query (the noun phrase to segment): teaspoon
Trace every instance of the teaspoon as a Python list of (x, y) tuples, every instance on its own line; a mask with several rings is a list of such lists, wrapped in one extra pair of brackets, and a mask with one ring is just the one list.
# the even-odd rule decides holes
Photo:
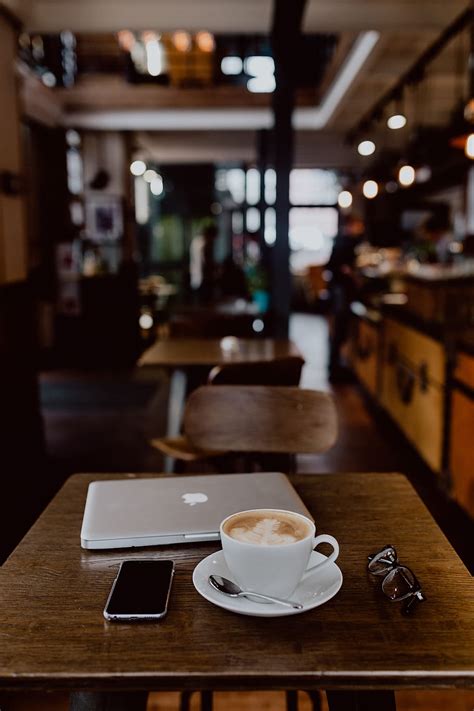
[(217, 575), (210, 575), (208, 579), (210, 585), (217, 590), (222, 593), (232, 597), (241, 597), (252, 596), (283, 605), (295, 609), (303, 610), (303, 605), (299, 603), (290, 600), (286, 600), (250, 591), (244, 591), (235, 583), (224, 577)]

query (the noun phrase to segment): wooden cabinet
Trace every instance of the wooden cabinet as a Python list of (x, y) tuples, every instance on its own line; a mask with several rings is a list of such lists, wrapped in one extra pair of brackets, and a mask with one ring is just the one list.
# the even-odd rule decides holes
[(441, 472), (443, 460), (443, 442), (444, 434), (446, 359), (445, 350), (442, 344), (434, 339), (414, 329), (387, 318), (384, 324), (384, 339), (381, 369), (381, 385), (380, 400), (382, 405), (395, 421), (408, 439), (431, 468), (436, 472)]
[(451, 482), (451, 492), (456, 501), (474, 518), (474, 461), (472, 440), (474, 436), (474, 356), (461, 352), (457, 356), (454, 374), (456, 380), (453, 385), (451, 400), (451, 414), (449, 462)]
[(377, 397), (378, 395), (380, 344), (380, 329), (378, 324), (359, 318), (354, 323), (351, 347), (351, 364), (359, 380), (373, 397)]

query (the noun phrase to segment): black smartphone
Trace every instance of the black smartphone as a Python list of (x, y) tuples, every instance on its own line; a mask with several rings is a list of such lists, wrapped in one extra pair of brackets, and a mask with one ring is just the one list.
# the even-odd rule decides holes
[(143, 559), (139, 560), (128, 560), (121, 563), (117, 576), (112, 586), (103, 614), (106, 619), (112, 621), (152, 621), (161, 619), (165, 616), (174, 572), (174, 562), (170, 560)]

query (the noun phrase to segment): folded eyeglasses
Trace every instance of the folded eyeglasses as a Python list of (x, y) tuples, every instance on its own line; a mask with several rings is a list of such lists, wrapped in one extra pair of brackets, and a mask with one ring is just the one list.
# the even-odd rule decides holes
[(378, 576), (384, 576), (381, 585), (383, 593), (392, 601), (405, 601), (402, 609), (402, 613), (407, 615), (411, 613), (414, 607), (416, 602), (423, 602), (426, 598), (422, 591), (421, 586), (414, 573), (406, 566), (400, 565), (396, 550), (392, 545), (387, 545), (378, 552), (368, 556), (368, 571), (372, 574)]

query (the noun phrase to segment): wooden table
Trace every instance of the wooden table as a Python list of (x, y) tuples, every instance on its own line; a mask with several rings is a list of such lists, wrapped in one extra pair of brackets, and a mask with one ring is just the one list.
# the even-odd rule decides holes
[[(319, 531), (336, 535), (341, 547), (339, 563), (345, 577), (341, 591), (327, 604), (301, 615), (273, 619), (242, 617), (211, 605), (195, 591), (190, 577), (197, 562), (220, 547), (213, 543), (146, 549), (93, 552), (81, 550), (79, 536), (87, 486), (92, 479), (117, 478), (121, 475), (77, 475), (70, 478), (0, 571), (0, 689), (98, 690), (223, 689), (298, 689), (361, 690), (474, 687), (474, 619), (472, 578), (406, 479), (399, 474), (306, 475), (294, 478), (295, 485), (315, 518)], [(168, 616), (160, 624), (108, 624), (101, 614), (120, 560), (138, 557), (174, 558), (177, 565)], [(380, 582), (366, 574), (367, 555), (388, 543), (396, 545), (401, 561), (416, 571), (428, 599), (408, 618), (401, 616), (399, 603), (392, 603), (380, 592)], [(332, 708), (353, 708), (354, 695), (337, 696)], [(337, 705), (337, 698), (346, 699), (348, 705)]]
[(290, 340), (260, 339), (238, 339), (238, 350), (233, 351), (225, 350), (222, 346), (222, 339), (194, 339), (182, 338), (174, 339), (158, 340), (144, 352), (138, 362), (138, 366), (150, 366), (172, 368), (185, 368), (193, 366), (206, 366), (210, 367), (232, 363), (247, 363), (273, 360), (290, 356), (297, 356), (301, 355), (297, 348)]

